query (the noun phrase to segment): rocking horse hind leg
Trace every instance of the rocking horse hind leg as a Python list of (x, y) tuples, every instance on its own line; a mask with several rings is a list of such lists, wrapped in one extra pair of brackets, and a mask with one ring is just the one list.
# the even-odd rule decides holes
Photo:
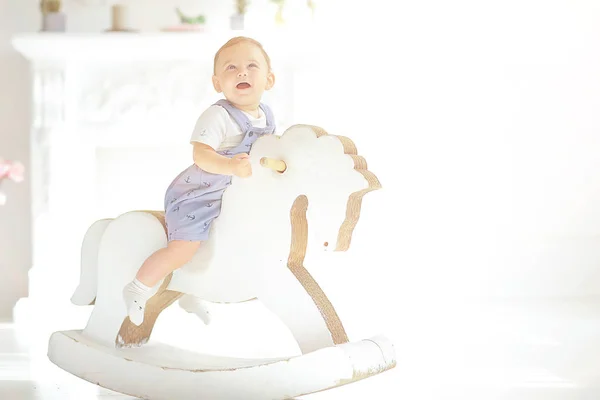
[(113, 219), (102, 219), (92, 224), (85, 234), (81, 249), (81, 269), (80, 282), (71, 298), (71, 302), (76, 305), (84, 306), (89, 305), (94, 305), (97, 293), (98, 255), (100, 242), (105, 230)]
[[(81, 266), (97, 266), (97, 289), (95, 305), (87, 325), (84, 331), (85, 335), (109, 347), (134, 346), (142, 345), (148, 340), (157, 317), (161, 311), (180, 297), (180, 293), (164, 290), (170, 281), (170, 276), (165, 279), (147, 306), (144, 323), (138, 327), (132, 324), (128, 319), (122, 297), (122, 289), (133, 278), (144, 261), (151, 253), (167, 245), (162, 213), (142, 212), (131, 212), (122, 215), (112, 221), (106, 226), (97, 246), (97, 264), (89, 263)], [(90, 287), (89, 283), (82, 282), (79, 287)], [(86, 276), (89, 278), (92, 274), (82, 273), (82, 278)]]

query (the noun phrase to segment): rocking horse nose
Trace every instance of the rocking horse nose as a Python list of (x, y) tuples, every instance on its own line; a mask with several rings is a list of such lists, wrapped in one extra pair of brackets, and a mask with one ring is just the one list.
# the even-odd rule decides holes
[(286, 171), (287, 167), (286, 163), (282, 160), (275, 159), (266, 157), (262, 157), (260, 161), (260, 164), (264, 167), (271, 169), (279, 173), (282, 173)]

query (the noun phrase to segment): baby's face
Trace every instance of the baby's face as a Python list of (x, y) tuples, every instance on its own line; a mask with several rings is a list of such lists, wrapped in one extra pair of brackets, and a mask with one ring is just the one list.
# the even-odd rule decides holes
[(239, 108), (244, 109), (257, 109), (264, 91), (269, 89), (273, 86), (274, 80), (274, 76), (269, 70), (267, 62), (260, 49), (255, 44), (242, 42), (227, 48), (222, 51), (217, 59), (215, 74), (213, 77), (213, 82), (217, 92), (223, 92), (225, 96), (228, 100)]

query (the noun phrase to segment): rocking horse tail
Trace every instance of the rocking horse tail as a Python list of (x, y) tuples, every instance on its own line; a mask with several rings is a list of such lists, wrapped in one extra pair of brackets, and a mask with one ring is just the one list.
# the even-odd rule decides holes
[(81, 263), (80, 282), (71, 298), (73, 304), (82, 306), (94, 304), (97, 293), (98, 269), (98, 255), (101, 238), (112, 219), (102, 219), (91, 225), (84, 237), (81, 250)]

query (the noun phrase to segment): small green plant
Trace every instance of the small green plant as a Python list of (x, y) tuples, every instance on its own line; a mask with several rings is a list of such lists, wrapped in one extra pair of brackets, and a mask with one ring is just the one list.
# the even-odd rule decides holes
[(178, 15), (182, 24), (192, 24), (194, 25), (203, 24), (207, 21), (206, 20), (204, 15), (198, 15), (193, 17), (187, 16), (178, 8), (176, 8), (177, 15)]
[(41, 0), (40, 4), (40, 8), (43, 14), (54, 13), (56, 13), (60, 11), (61, 7), (61, 0)]

